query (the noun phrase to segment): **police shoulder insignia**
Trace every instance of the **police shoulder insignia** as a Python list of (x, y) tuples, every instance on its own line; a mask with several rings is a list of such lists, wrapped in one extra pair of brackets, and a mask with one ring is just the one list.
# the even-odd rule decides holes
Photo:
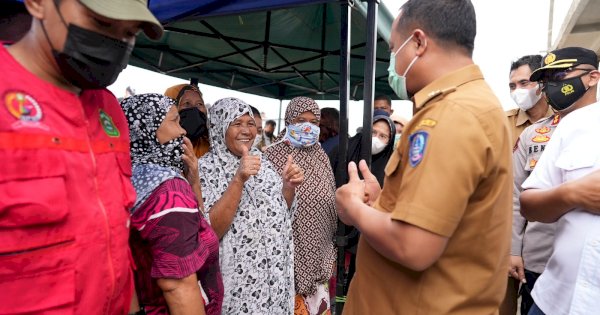
[(427, 118), (422, 120), (417, 127), (417, 128), (422, 127), (433, 127), (437, 125), (437, 121), (432, 119)]
[(417, 131), (409, 136), (409, 162), (412, 167), (416, 167), (422, 160), (424, 156), (424, 152), (426, 147), (429, 134), (425, 131)]
[(541, 143), (548, 142), (550, 139), (551, 138), (545, 135), (536, 135), (536, 136), (532, 138), (532, 141), (536, 143)]
[(543, 127), (535, 129), (536, 132), (540, 134), (545, 134), (551, 131), (549, 127), (545, 126), (543, 126)]
[(559, 114), (555, 114), (553, 119), (551, 125), (553, 125), (553, 126), (558, 124), (560, 120), (560, 118)]
[(532, 158), (529, 162), (529, 166), (531, 170), (532, 169), (533, 170), (537, 163), (537, 160), (533, 159)]
[(99, 111), (100, 115), (100, 121), (103, 128), (106, 134), (111, 137), (119, 137), (120, 133), (113, 121), (111, 116), (108, 115), (104, 110), (100, 109)]

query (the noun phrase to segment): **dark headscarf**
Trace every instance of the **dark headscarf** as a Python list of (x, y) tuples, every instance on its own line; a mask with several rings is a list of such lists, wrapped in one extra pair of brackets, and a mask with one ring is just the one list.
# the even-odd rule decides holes
[(184, 178), (180, 175), (183, 169), (183, 136), (161, 145), (157, 138), (156, 132), (164, 120), (170, 108), (175, 105), (171, 98), (158, 94), (139, 94), (125, 99), (121, 102), (121, 106), (127, 119), (130, 131), (130, 149), (133, 167), (132, 182), (137, 194), (136, 201), (133, 208), (132, 213), (148, 198), (154, 189), (167, 180), (173, 178)]
[[(373, 123), (380, 121), (386, 121), (390, 129), (390, 138), (388, 143), (382, 152), (371, 156), (371, 171), (376, 177), (381, 187), (383, 187), (384, 179), (385, 175), (384, 171), (388, 161), (392, 154), (394, 149), (394, 137), (396, 130), (394, 123), (387, 115), (376, 115), (373, 119)], [(348, 163), (352, 161), (358, 164), (361, 159), (361, 153), (363, 133), (361, 132), (348, 140), (348, 149), (346, 157)], [(335, 147), (330, 153), (329, 156), (332, 168), (335, 172), (338, 162), (338, 151), (339, 147)], [(341, 179), (336, 179), (336, 186), (339, 187), (347, 182), (337, 182)], [(349, 179), (346, 176), (345, 180)]]

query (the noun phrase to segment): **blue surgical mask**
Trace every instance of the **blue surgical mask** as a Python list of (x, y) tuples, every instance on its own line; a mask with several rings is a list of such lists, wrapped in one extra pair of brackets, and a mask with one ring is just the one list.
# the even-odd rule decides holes
[(408, 92), (406, 88), (406, 75), (418, 58), (420, 56), (415, 56), (405, 71), (402, 76), (398, 75), (395, 70), (395, 58), (398, 52), (412, 39), (413, 35), (412, 35), (393, 53), (391, 53), (390, 60), (390, 64), (388, 70), (389, 75), (388, 78), (388, 83), (392, 89), (401, 100), (409, 100)]
[(302, 123), (286, 125), (286, 133), (284, 137), (283, 141), (288, 143), (294, 147), (298, 148), (302, 148), (309, 147), (316, 144), (318, 141), (320, 132), (320, 128), (314, 124), (307, 122)]

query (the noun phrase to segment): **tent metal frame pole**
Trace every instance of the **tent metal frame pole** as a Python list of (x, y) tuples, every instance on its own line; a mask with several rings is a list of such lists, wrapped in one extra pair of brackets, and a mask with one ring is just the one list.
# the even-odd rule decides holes
[(372, 131), (373, 105), (375, 81), (375, 61), (376, 51), (377, 29), (377, 16), (379, 0), (362, 0), (368, 2), (367, 21), (367, 33), (366, 48), (364, 80), (363, 99), (364, 103), (363, 120), (363, 135), (361, 145), (361, 159), (364, 159), (369, 167), (371, 166), (371, 145), (372, 139), (371, 135)]
[[(350, 93), (350, 71), (351, 31), (350, 27), (351, 23), (351, 4), (347, 1), (343, 1), (340, 6), (341, 12), (340, 39), (340, 71), (339, 94), (340, 107), (339, 124), (340, 129), (339, 132), (338, 160), (337, 169), (334, 170), (337, 183), (347, 183), (347, 163), (346, 154), (348, 146), (348, 108)], [(337, 250), (337, 266), (335, 312), (337, 314), (342, 314), (343, 308), (345, 302), (343, 298), (346, 285), (345, 253), (347, 244), (346, 229), (346, 225), (338, 220), (337, 236), (336, 240)]]
[(279, 101), (280, 101), (279, 106), (279, 111), (277, 125), (277, 134), (279, 134), (280, 133), (282, 129), (281, 124), (282, 126), (282, 98), (280, 98)]

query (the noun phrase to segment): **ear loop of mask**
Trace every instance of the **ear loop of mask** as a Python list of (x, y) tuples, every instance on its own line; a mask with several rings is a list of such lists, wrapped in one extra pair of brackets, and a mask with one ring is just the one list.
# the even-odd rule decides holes
[[(409, 64), (406, 70), (403, 75), (405, 78), (407, 74), (419, 57), (420, 56), (416, 55)], [(425, 39), (425, 46), (427, 45), (427, 41)]]
[(405, 46), (406, 46), (409, 41), (414, 37), (414, 35), (413, 33), (410, 37), (405, 40), (406, 41), (402, 43), (402, 44), (396, 51), (393, 55), (395, 57), (400, 50)]
[[(53, 0), (53, 3), (56, 11), (63, 24), (68, 30), (68, 25), (64, 19), (64, 18), (59, 8), (59, 0)], [(43, 21), (41, 21), (41, 25), (44, 35), (46, 38), (50, 46), (53, 51), (58, 51), (54, 46), (51, 41), (49, 37)]]
[[(405, 71), (402, 75), (402, 77), (406, 77), (406, 76), (408, 72), (411, 68), (418, 58), (420, 56), (415, 56), (409, 64)], [(410, 40), (414, 37), (414, 34), (413, 34), (408, 38), (403, 43), (396, 51), (393, 56), (395, 58), (397, 54), (402, 48), (408, 44)], [(427, 43), (425, 40), (425, 44)]]

